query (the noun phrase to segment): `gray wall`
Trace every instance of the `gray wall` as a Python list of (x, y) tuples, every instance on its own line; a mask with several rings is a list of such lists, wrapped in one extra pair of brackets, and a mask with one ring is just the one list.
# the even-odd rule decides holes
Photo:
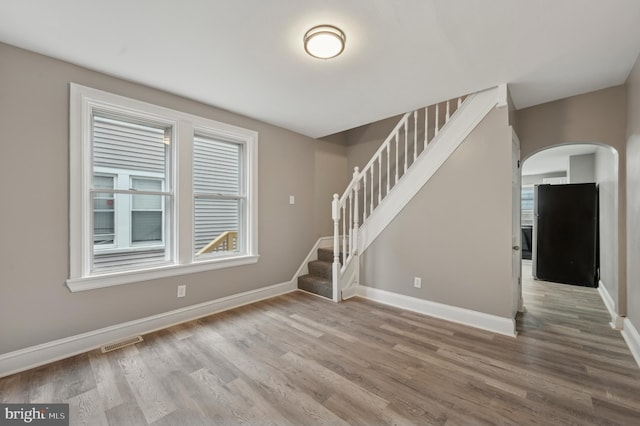
[[(319, 186), (317, 176), (325, 177), (344, 167), (346, 158), (341, 149), (289, 131), (196, 102), (0, 43), (0, 138), (0, 193), (2, 197), (0, 228), (3, 243), (0, 247), (0, 354), (61, 338), (290, 280), (318, 236), (327, 232), (323, 227), (331, 213), (328, 206), (319, 206), (314, 194), (333, 191), (339, 180)], [(259, 262), (255, 265), (225, 269), (71, 294), (65, 286), (69, 265), (68, 213), (69, 135), (69, 81), (258, 131), (259, 139)], [(176, 299), (176, 285), (187, 284), (187, 297)], [(296, 195), (296, 205), (289, 205), (289, 195)]]
[(362, 170), (403, 116), (399, 115), (349, 130), (345, 132), (348, 145), (347, 148), (347, 155), (348, 161), (347, 165), (349, 174), (353, 173), (354, 167), (358, 167)]
[[(508, 109), (502, 108), (491, 111), (448, 160), (364, 253), (361, 271), (361, 284), (419, 298), (508, 318), (512, 317), (513, 286), (511, 276), (511, 131), (508, 126)], [(422, 277), (422, 289), (413, 288), (414, 276)]]
[[(402, 114), (354, 128), (332, 136), (341, 135), (347, 142), (348, 171), (350, 177), (356, 167), (363, 168), (369, 161), (404, 115)], [(419, 117), (417, 130), (418, 152), (422, 152), (424, 137), (424, 110), (420, 109), (418, 113)], [(432, 104), (429, 108), (428, 124), (428, 137), (430, 142), (435, 136), (435, 109)], [(409, 156), (414, 150), (414, 119), (410, 116), (408, 124)], [(439, 129), (445, 124), (446, 101), (438, 104), (439, 112)], [(399, 164), (403, 164), (404, 160), (402, 147), (400, 151)], [(455, 105), (451, 105), (451, 114), (455, 113)], [(392, 143), (391, 150), (392, 158), (395, 151)], [(404, 134), (400, 132), (401, 142)]]
[(315, 224), (317, 233), (321, 236), (333, 236), (333, 223), (331, 219), (331, 204), (334, 193), (342, 194), (351, 179), (351, 174), (347, 172), (347, 153), (346, 138), (342, 132), (338, 134), (318, 140), (315, 145), (315, 169), (316, 167), (314, 194), (316, 206), (316, 219)]
[(628, 262), (627, 297), (628, 303), (627, 316), (636, 329), (640, 331), (640, 203), (640, 57), (636, 62), (627, 82), (627, 118), (627, 170), (628, 176), (627, 198), (628, 214), (627, 218), (628, 242)]
[(548, 178), (562, 177), (566, 177), (566, 172), (552, 172), (548, 173), (529, 175), (522, 175), (521, 185), (532, 185), (543, 184), (543, 179)]
[(567, 98), (519, 110), (516, 112), (517, 120), (516, 131), (521, 141), (521, 155), (524, 159), (535, 153), (551, 146), (569, 143), (603, 143), (614, 147), (618, 152), (623, 153), (625, 146), (626, 108), (626, 97), (625, 86), (614, 87)]
[(595, 180), (598, 184), (599, 192), (600, 273), (600, 279), (611, 295), (618, 293), (619, 283), (617, 261), (619, 257), (616, 234), (618, 223), (617, 208), (618, 204), (617, 181), (617, 165), (618, 161), (617, 154), (610, 148), (598, 147), (595, 154)]
[(591, 183), (595, 182), (595, 155), (593, 154), (574, 155), (569, 157), (568, 183)]
[[(523, 160), (535, 153), (549, 147), (570, 143), (595, 143), (607, 145), (614, 148), (618, 154), (618, 168), (614, 183), (618, 197), (618, 204), (616, 210), (618, 229), (614, 234), (617, 239), (618, 257), (614, 262), (617, 268), (618, 284), (604, 283), (614, 300), (618, 314), (625, 316), (627, 303), (626, 292), (626, 139), (625, 133), (626, 125), (626, 86), (618, 86), (610, 88), (571, 97), (517, 111), (517, 133), (520, 139)], [(612, 223), (605, 224), (605, 229), (614, 229)]]

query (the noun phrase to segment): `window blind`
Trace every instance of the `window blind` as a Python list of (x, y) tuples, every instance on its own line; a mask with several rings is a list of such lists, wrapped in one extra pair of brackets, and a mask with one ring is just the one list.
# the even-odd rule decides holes
[(196, 252), (223, 233), (227, 231), (239, 231), (242, 207), (241, 178), (241, 154), (242, 146), (236, 143), (221, 141), (197, 135), (194, 139), (193, 180), (194, 192), (196, 196), (194, 203), (194, 246)]

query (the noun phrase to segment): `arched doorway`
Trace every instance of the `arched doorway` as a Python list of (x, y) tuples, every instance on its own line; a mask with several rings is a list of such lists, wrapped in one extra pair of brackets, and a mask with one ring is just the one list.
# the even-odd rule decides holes
[[(521, 199), (522, 249), (522, 280), (531, 279), (532, 265), (527, 252), (533, 249), (533, 186), (541, 184), (585, 183), (592, 182), (597, 183), (599, 190), (599, 239), (600, 251), (599, 274), (599, 291), (605, 303), (609, 302), (613, 306), (612, 296), (618, 293), (618, 163), (618, 154), (615, 149), (607, 145), (596, 143), (585, 143), (583, 144), (559, 144), (536, 152), (523, 159), (521, 170)], [(526, 297), (523, 297), (524, 302), (526, 306)]]

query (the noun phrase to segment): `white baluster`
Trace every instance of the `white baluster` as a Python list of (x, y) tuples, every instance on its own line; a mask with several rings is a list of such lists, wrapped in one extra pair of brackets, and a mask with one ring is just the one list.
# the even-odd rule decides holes
[(352, 253), (353, 241), (353, 231), (354, 215), (353, 217), (354, 212), (353, 205), (354, 201), (352, 195), (353, 197), (354, 192), (352, 191), (349, 196), (349, 253)]
[(399, 160), (398, 155), (398, 132), (396, 132), (395, 137), (395, 183), (397, 183), (398, 179), (398, 164)]
[(378, 163), (379, 167), (378, 171), (379, 175), (378, 190), (378, 205), (381, 201), (381, 197), (382, 179), (381, 180), (382, 172), (382, 153), (378, 158)]
[(424, 143), (423, 150), (426, 149), (428, 141), (428, 107), (425, 107), (425, 126), (424, 139)]
[[(346, 209), (346, 205), (342, 205), (342, 222), (343, 226), (342, 237), (342, 244), (343, 248), (342, 250), (343, 256), (346, 260), (348, 257), (348, 251), (346, 250), (347, 244), (347, 232), (346, 227), (347, 219), (348, 219), (345, 213)], [(346, 199), (345, 202), (346, 204)]]
[(462, 97), (458, 97), (457, 102), (457, 108), (460, 108), (462, 101)]
[(386, 149), (387, 155), (386, 153), (387, 164), (387, 168), (386, 166), (387, 171), (386, 176), (387, 174), (386, 181), (386, 187), (387, 195), (390, 190), (390, 144), (387, 144)]
[(408, 165), (407, 160), (408, 162), (408, 118), (406, 122), (405, 120), (404, 129), (405, 136), (404, 147), (404, 170), (403, 174), (406, 173)]
[(413, 160), (415, 163), (417, 156), (417, 138), (418, 118), (418, 110), (415, 110), (414, 113), (414, 153)]
[(447, 123), (450, 117), (450, 100), (447, 100), (446, 107), (446, 113), (445, 124)]
[(363, 224), (365, 220), (367, 216), (366, 217), (367, 209), (367, 199), (366, 201), (367, 193), (367, 175), (366, 170), (363, 174)]
[(436, 104), (435, 107), (435, 126), (434, 137), (438, 134), (439, 128), (439, 104)]
[(371, 191), (370, 204), (370, 210), (369, 214), (371, 215), (373, 211), (374, 193), (374, 173), (375, 163), (371, 165), (371, 188), (370, 193)]

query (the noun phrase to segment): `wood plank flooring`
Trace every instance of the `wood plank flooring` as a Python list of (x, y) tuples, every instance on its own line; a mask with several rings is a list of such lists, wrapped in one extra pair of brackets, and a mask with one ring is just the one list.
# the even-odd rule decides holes
[(301, 292), (286, 295), (146, 335), (145, 342), (106, 354), (95, 351), (15, 375), (0, 380), (0, 402), (69, 402), (71, 424), (106, 425), (248, 425), (436, 424), (459, 425), (492, 424), (577, 424), (640, 424), (640, 371), (619, 333), (609, 328), (609, 317), (595, 289), (531, 281), (524, 281), (524, 297), (528, 312), (518, 316), (519, 337), (510, 338), (355, 298), (338, 305)]

